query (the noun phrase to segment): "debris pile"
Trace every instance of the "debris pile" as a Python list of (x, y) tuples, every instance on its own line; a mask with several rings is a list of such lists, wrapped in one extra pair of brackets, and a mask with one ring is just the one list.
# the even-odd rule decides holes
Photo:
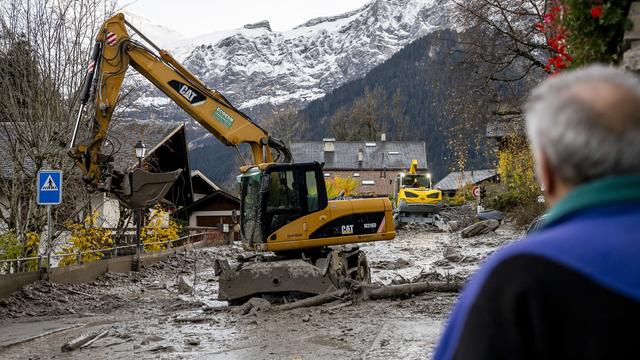
[[(173, 293), (190, 295), (194, 292), (193, 279), (193, 272), (203, 268), (217, 257), (235, 257), (239, 251), (231, 247), (203, 251), (198, 251), (175, 255), (161, 262), (143, 268), (140, 272), (118, 273), (106, 273), (95, 280), (85, 284), (62, 284), (43, 281), (31, 284), (18, 291), (8, 298), (0, 300), (0, 319), (23, 317), (73, 315), (86, 315), (94, 313), (109, 313), (122, 307), (131, 305), (130, 293), (135, 293), (138, 297), (143, 298), (145, 291), (161, 289), (168, 290)], [(175, 295), (167, 305), (174, 309), (185, 308), (191, 308), (204, 305), (202, 302), (185, 300)], [(201, 281), (209, 280), (203, 277)]]

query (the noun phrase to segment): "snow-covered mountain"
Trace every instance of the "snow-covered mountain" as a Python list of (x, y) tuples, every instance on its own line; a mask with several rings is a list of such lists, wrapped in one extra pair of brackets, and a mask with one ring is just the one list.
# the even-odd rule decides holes
[[(347, 81), (364, 76), (371, 69), (385, 60), (406, 45), (433, 30), (444, 27), (452, 27), (449, 23), (451, 5), (448, 0), (374, 0), (361, 8), (341, 15), (313, 19), (288, 31), (272, 31), (267, 21), (246, 25), (240, 29), (212, 33), (192, 38), (185, 38), (167, 28), (151, 24), (136, 16), (132, 23), (154, 41), (169, 48), (170, 52), (190, 70), (203, 80), (208, 86), (221, 92), (238, 107), (255, 116), (269, 114), (273, 109), (287, 105), (299, 107), (324, 95)], [(156, 91), (150, 91), (136, 101), (134, 117), (156, 118), (164, 120), (184, 119), (185, 115)]]

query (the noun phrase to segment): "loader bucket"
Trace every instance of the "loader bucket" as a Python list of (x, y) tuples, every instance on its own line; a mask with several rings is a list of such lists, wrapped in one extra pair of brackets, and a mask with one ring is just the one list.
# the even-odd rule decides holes
[(122, 188), (122, 192), (114, 193), (123, 204), (129, 208), (146, 208), (151, 207), (161, 201), (167, 193), (182, 171), (182, 168), (171, 172), (159, 173), (151, 173), (141, 169), (136, 169), (133, 171), (125, 174), (123, 178)]

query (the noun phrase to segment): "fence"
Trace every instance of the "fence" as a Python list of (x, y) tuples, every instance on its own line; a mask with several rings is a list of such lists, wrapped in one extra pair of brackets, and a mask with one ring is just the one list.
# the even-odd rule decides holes
[[(51, 259), (61, 259), (67, 257), (76, 257), (76, 264), (83, 264), (83, 255), (88, 254), (103, 253), (103, 259), (114, 258), (118, 257), (118, 252), (122, 255), (128, 255), (136, 253), (137, 244), (126, 245), (100, 249), (83, 251), (45, 255), (41, 255), (36, 257), (24, 257), (13, 259), (8, 259), (0, 260), (0, 274), (8, 274), (35, 270), (40, 271), (45, 268), (51, 268)], [(140, 252), (144, 253), (145, 246), (164, 245), (164, 249), (157, 250), (160, 251), (174, 247), (182, 246), (200, 240), (204, 237), (206, 239), (212, 237), (212, 240), (220, 240), (221, 237), (219, 232), (206, 231), (194, 234), (191, 234), (171, 240), (159, 242), (140, 244)], [(127, 252), (122, 250), (134, 248), (134, 252)]]

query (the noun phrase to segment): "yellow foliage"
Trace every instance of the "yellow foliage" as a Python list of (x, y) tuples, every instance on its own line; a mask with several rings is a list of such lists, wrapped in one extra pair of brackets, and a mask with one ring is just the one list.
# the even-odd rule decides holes
[(506, 145), (498, 153), (498, 167), (497, 171), (500, 176), (501, 183), (510, 191), (523, 198), (535, 198), (541, 194), (540, 186), (536, 180), (533, 157), (527, 142), (522, 136), (512, 136), (506, 140)]
[(463, 205), (469, 201), (474, 200), (472, 193), (473, 184), (466, 184), (457, 190), (454, 196), (448, 197), (446, 199), (446, 205), (456, 206)]
[(337, 176), (331, 179), (325, 179), (326, 186), (327, 190), (327, 195), (329, 199), (333, 198), (337, 196), (343, 191), (345, 196), (349, 196), (359, 185), (358, 181), (350, 177), (344, 178)]
[(174, 220), (170, 218), (168, 212), (162, 208), (161, 204), (157, 204), (154, 208), (151, 217), (142, 229), (141, 234), (141, 241), (145, 244), (145, 251), (153, 251), (166, 249), (169, 243), (165, 244), (166, 241), (178, 239), (179, 235), (180, 227)]
[(28, 257), (32, 257), (37, 255), (39, 247), (40, 240), (40, 236), (38, 233), (32, 232), (27, 232), (26, 235), (25, 249)]
[[(40, 235), (34, 232), (27, 232), (25, 235), (25, 244), (23, 252), (28, 257), (36, 257), (39, 255)], [(26, 267), (28, 271), (33, 271), (37, 270), (37, 260), (31, 260), (26, 263)]]
[[(70, 232), (69, 244), (63, 247), (62, 253), (80, 252), (85, 251), (97, 250), (111, 247), (113, 243), (111, 231), (95, 225), (98, 217), (98, 212), (96, 211), (86, 217), (81, 225), (70, 221), (65, 222), (65, 226)], [(83, 263), (96, 261), (101, 259), (105, 255), (101, 252), (95, 252), (93, 253), (86, 253), (82, 254), (81, 259)], [(77, 255), (69, 255), (62, 258), (60, 262), (60, 267), (77, 263)]]
[[(21, 242), (13, 229), (0, 234), (0, 259), (14, 259), (24, 257), (37, 257), (39, 248), (39, 235), (34, 232), (28, 232), (25, 234), (24, 243)], [(30, 260), (23, 264), (26, 271), (33, 271), (37, 270), (37, 260)], [(0, 270), (8, 270), (9, 263), (0, 265)]]

